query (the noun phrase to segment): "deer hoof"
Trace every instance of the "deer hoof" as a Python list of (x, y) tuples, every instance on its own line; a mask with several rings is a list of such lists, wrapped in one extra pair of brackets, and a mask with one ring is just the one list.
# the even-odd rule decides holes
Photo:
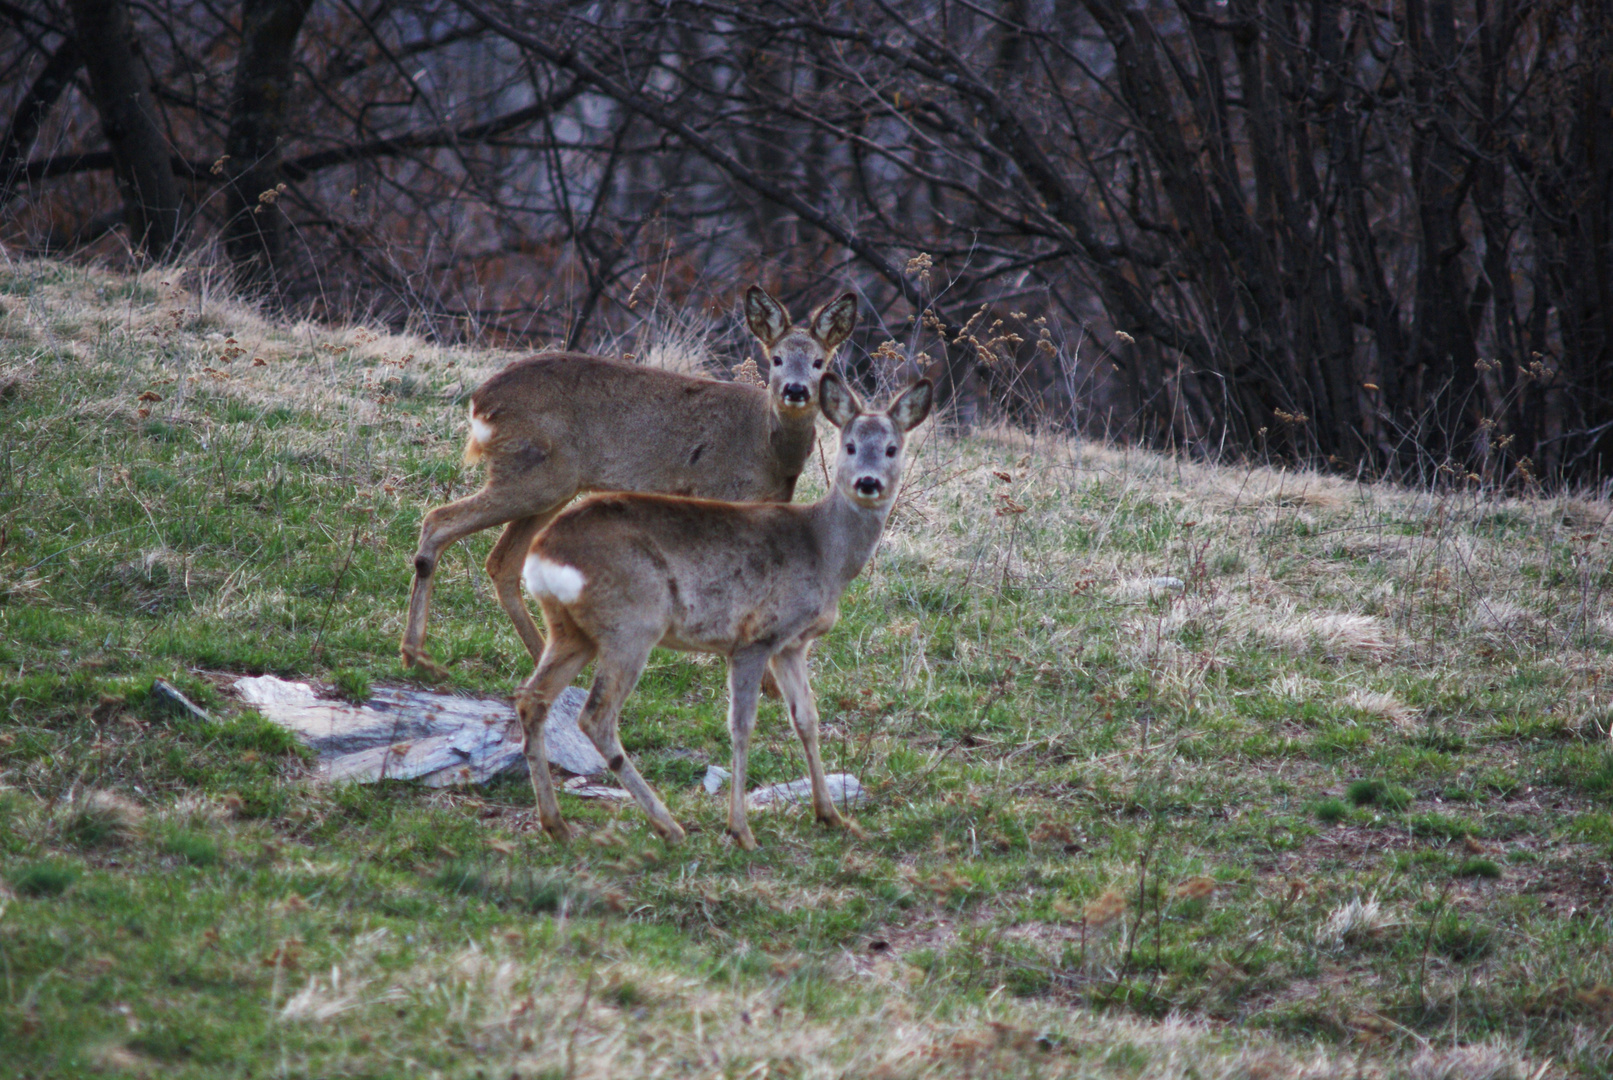
[(446, 678), (450, 673), (448, 669), (436, 662), (424, 652), (410, 647), (402, 647), (399, 652), (404, 668), (417, 667), (422, 671), (436, 678)]
[(566, 843), (578, 838), (578, 829), (563, 819), (557, 819), (552, 822), (543, 822), (543, 830), (558, 842)]
[(750, 851), (757, 850), (758, 845), (750, 829), (746, 827), (739, 832), (729, 828), (728, 833), (743, 850)]

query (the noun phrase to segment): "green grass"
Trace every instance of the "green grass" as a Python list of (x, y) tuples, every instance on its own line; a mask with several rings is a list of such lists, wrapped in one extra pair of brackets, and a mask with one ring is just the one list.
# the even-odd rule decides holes
[[(1574, 540), (1608, 517), (1606, 504), (1401, 491), (1262, 469), (1220, 469), (1014, 432), (923, 438), (889, 532), (813, 661), (827, 765), (868, 785), (862, 839), (823, 832), (798, 810), (755, 814), (760, 852), (745, 854), (723, 839), (723, 805), (697, 789), (707, 763), (728, 760), (723, 666), (658, 652), (626, 709), (623, 741), (692, 835), (669, 851), (633, 808), (562, 798), (586, 839), (560, 846), (537, 832), (524, 779), (463, 791), (317, 785), (309, 753), (227, 693), (231, 676), (274, 672), (356, 700), (383, 683), (506, 696), (531, 667), (479, 568), (494, 537), (475, 536), (443, 557), (428, 647), (450, 674), (434, 683), (395, 658), (420, 514), (479, 482), (458, 467), (464, 392), (505, 359), (347, 331), (292, 330), (152, 284), (52, 264), (15, 263), (0, 277), (0, 749), (0, 1045), (19, 1074), (579, 1076), (633, 1075), (661, 1062), (675, 1075), (1118, 1076), (1291, 1074), (1307, 1062), (1321, 1075), (1533, 1074), (1541, 1066), (1602, 1077), (1613, 957), (1606, 878), (1613, 796), (1605, 673), (1613, 646), (1604, 549)], [(756, 786), (802, 775), (800, 747), (772, 702), (764, 703), (751, 763)], [(182, 689), (211, 719), (170, 710), (150, 689), (158, 677)], [(999, 517), (999, 492), (1031, 509)], [(248, 351), (224, 365), (223, 334)]]
[(1370, 805), (1378, 806), (1391, 811), (1401, 811), (1407, 809), (1413, 801), (1413, 796), (1407, 789), (1375, 779), (1362, 779), (1350, 783), (1346, 790), (1347, 798), (1357, 806)]
[(48, 898), (60, 896), (72, 886), (79, 876), (78, 868), (54, 862), (39, 862), (18, 866), (9, 876), (11, 885), (18, 895), (28, 898)]

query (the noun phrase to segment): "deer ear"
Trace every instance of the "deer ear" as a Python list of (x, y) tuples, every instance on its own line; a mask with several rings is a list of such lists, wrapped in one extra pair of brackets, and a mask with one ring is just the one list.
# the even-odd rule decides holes
[(843, 429), (862, 411), (861, 404), (856, 395), (838, 376), (831, 372), (824, 375), (819, 385), (820, 408), (824, 416), (837, 428)]
[(850, 336), (855, 327), (858, 310), (858, 300), (855, 294), (848, 292), (837, 299), (822, 306), (813, 312), (809, 319), (810, 334), (830, 353)]
[(752, 285), (746, 292), (744, 305), (747, 323), (752, 333), (766, 346), (770, 346), (780, 339), (790, 328), (790, 319), (784, 308), (759, 285)]
[(930, 413), (934, 400), (933, 385), (928, 379), (923, 379), (912, 385), (897, 398), (887, 410), (887, 414), (895, 425), (905, 432), (910, 431), (923, 421)]

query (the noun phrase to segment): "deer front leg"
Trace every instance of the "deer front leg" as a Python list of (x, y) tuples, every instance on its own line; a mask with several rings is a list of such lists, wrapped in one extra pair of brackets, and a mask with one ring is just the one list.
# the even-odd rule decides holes
[(786, 649), (773, 658), (771, 666), (793, 725), (803, 745), (811, 781), (813, 806), (816, 817), (823, 824), (860, 833), (855, 824), (842, 817), (835, 805), (828, 787), (821, 759), (818, 738), (818, 717), (808, 679), (809, 675), (807, 645)]
[(636, 648), (628, 647), (609, 652), (602, 651), (596, 662), (594, 683), (578, 721), (581, 728), (590, 738), (622, 785), (634, 798), (649, 817), (653, 826), (668, 845), (684, 840), (685, 834), (653, 789), (642, 777), (626, 754), (618, 736), (617, 725), (622, 703), (635, 685), (648, 658), (649, 645)]
[(593, 654), (593, 647), (583, 637), (551, 627), (550, 640), (534, 673), (517, 691), (515, 701), (524, 736), (523, 748), (535, 794), (540, 823), (545, 831), (560, 840), (571, 839), (575, 831), (562, 818), (550, 774), (544, 739), (544, 728), (551, 703), (570, 683)]
[(728, 831), (744, 850), (754, 850), (758, 846), (746, 820), (746, 772), (750, 739), (754, 727), (762, 675), (769, 663), (766, 650), (754, 647), (734, 654), (729, 661), (729, 724), (732, 746), (731, 781)]

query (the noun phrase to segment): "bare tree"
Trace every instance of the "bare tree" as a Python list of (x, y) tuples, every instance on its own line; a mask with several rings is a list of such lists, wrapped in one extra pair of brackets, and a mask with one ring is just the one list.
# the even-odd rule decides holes
[(53, 48), (49, 49), (43, 68), (28, 84), (26, 91), (17, 102), (0, 142), (0, 207), (12, 197), (21, 170), (45, 119), (69, 86), (74, 75), (83, 62), (74, 37), (64, 34)]
[[(789, 303), (833, 280), (855, 285), (879, 320), (852, 359), (862, 380), (928, 371), (961, 420), (990, 407), (1026, 422), (1079, 425), (1203, 455), (1254, 454), (1428, 482), (1596, 481), (1613, 462), (1613, 225), (1613, 15), (1591, 0), (1414, 0), (1386, 7), (1361, 0), (985, 0), (627, 0), (621, 3), (422, 0), (364, 8), (293, 0), (242, 0), (241, 19), (200, 0), (132, 10), (131, 38), (145, 42), (171, 172), (188, 188), (200, 236), (220, 236), (245, 280), (314, 315), (333, 308), (428, 321), (439, 329), (578, 344), (632, 328), (645, 290), (689, 312), (732, 301), (725, 283), (764, 276)], [(0, 65), (5, 65), (14, 197), (0, 219), (4, 236), (84, 236), (117, 155), (93, 135), (69, 80), (72, 55), (49, 16), (19, 14), (0, 0)]]
[(313, 0), (243, 0), (241, 39), (231, 97), (223, 169), (227, 177), (223, 237), (240, 287), (274, 296), (274, 276), (284, 263), (286, 218), (278, 200), (283, 191), (281, 152), (287, 118), (288, 98), (293, 94), (293, 62), (297, 38)]
[(157, 259), (165, 258), (180, 237), (181, 193), (170, 164), (168, 141), (157, 123), (149, 77), (141, 64), (139, 42), (132, 29), (126, 4), (121, 0), (70, 0), (76, 41), (81, 54), (96, 59), (86, 67), (105, 138), (111, 150), (113, 168), (124, 202), (125, 215), (133, 245)]

